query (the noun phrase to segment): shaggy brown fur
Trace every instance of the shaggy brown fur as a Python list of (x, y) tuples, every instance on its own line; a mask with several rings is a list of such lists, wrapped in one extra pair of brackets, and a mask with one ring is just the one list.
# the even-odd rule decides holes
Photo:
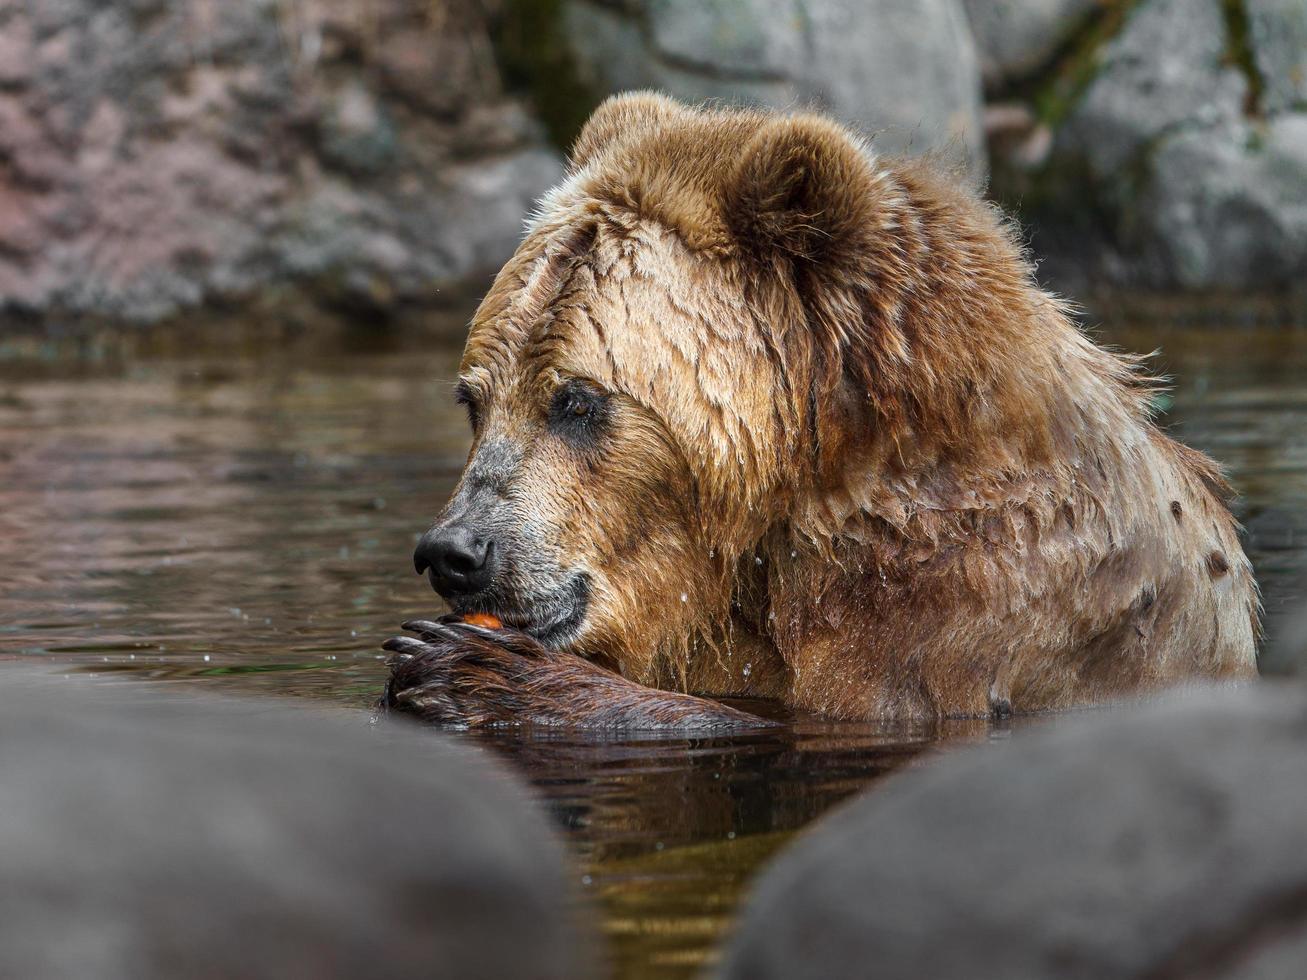
[[(488, 444), (517, 447), (503, 490), (539, 534), (542, 561), (585, 571), (593, 587), (585, 622), (565, 648), (651, 688), (781, 698), (793, 707), (842, 718), (977, 716), (1087, 705), (1192, 679), (1254, 676), (1257, 594), (1215, 464), (1164, 436), (1149, 419), (1150, 382), (1133, 360), (1095, 346), (1073, 325), (1063, 304), (1040, 289), (1010, 227), (968, 189), (917, 164), (879, 160), (848, 131), (821, 117), (691, 109), (656, 95), (632, 95), (605, 102), (577, 140), (570, 177), (550, 195), (476, 315), (461, 369), (479, 416), (469, 473)], [(576, 377), (607, 393), (612, 412), (601, 442), (582, 452), (557, 443), (542, 422), (556, 386)], [(525, 713), (585, 725), (595, 705), (561, 690)], [(462, 716), (454, 694), (447, 721), (481, 719), (481, 708)], [(525, 675), (504, 670), (509, 687)]]

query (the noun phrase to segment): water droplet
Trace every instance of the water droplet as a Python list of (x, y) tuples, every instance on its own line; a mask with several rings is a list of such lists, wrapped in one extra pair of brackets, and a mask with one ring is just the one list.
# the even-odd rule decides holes
[(763, 565), (763, 559), (759, 556), (755, 556), (755, 564), (759, 566)]
[(742, 672), (744, 677), (747, 678), (751, 675), (752, 666), (751, 663), (746, 663), (743, 667)]
[(582, 876), (581, 881), (584, 886), (590, 886), (593, 882), (592, 876), (587, 874)]
[(680, 598), (681, 603), (688, 603), (688, 595), (685, 593), (681, 593)]
[(203, 655), (203, 661), (206, 662), (210, 662), (211, 658), (210, 655), (205, 654), (207, 655)]
[(792, 550), (790, 554), (791, 559), (792, 558), (797, 558), (797, 550)]
[(662, 851), (664, 848), (664, 843), (660, 841), (655, 843), (655, 851)]
[(734, 840), (736, 837), (736, 833), (733, 831), (728, 831), (727, 836), (726, 834), (728, 840)]
[(708, 551), (708, 557), (712, 560), (715, 556), (715, 549), (711, 548)]

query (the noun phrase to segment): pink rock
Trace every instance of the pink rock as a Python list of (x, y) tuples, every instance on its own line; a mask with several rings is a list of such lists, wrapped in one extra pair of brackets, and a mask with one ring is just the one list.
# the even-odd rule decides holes
[[(430, 299), (445, 286), (492, 270), (516, 247), (523, 214), (560, 173), (558, 156), (542, 146), (521, 112), (501, 96), (480, 3), (442, 0), (437, 18), (429, 0), (309, 0), (295, 4), (176, 0), (148, 8), (133, 0), (71, 0), (32, 6), (31, 19), (0, 0), (0, 316), (15, 305), (54, 316), (144, 322), (171, 317), (215, 299), (228, 304), (274, 295), (318, 301), (322, 282), (335, 291), (324, 301), (383, 306)], [(499, 175), (487, 193), (485, 174)]]

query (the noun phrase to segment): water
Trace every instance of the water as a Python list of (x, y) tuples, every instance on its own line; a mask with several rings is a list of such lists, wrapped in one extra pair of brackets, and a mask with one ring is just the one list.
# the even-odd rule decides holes
[[(411, 547), (454, 483), (467, 447), (466, 423), (449, 390), (462, 340), (455, 321), (429, 336), (245, 346), (148, 351), (96, 345), (73, 357), (32, 346), (0, 356), (0, 658), (45, 661), (53, 672), (88, 672), (163, 684), (367, 706), (375, 699), (385, 674), (378, 645), (402, 619), (439, 612), (438, 601), (411, 567)], [(1009, 730), (977, 723), (909, 727), (828, 724), (802, 719), (791, 730), (733, 739), (611, 742), (506, 733), (462, 736), (510, 757), (534, 783), (576, 854), (576, 873), (603, 921), (619, 976), (690, 976), (710, 957), (751, 873), (795, 832), (830, 806), (944, 741), (1002, 739)], [(1167, 421), (1180, 436), (1223, 459), (1244, 496), (1239, 505), (1272, 625), (1303, 591), (1307, 552), (1307, 332), (1269, 327), (1181, 328), (1146, 322), (1118, 324), (1101, 336), (1135, 350), (1163, 349), (1162, 365), (1177, 381)]]

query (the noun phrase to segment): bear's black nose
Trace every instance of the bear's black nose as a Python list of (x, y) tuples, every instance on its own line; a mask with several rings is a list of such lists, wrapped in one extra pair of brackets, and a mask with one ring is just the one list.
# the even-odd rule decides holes
[(422, 536), (414, 552), (414, 564), (419, 575), (426, 570), (433, 588), (445, 598), (475, 594), (488, 587), (493, 577), (494, 541), (477, 535), (468, 527), (461, 525), (434, 527)]

